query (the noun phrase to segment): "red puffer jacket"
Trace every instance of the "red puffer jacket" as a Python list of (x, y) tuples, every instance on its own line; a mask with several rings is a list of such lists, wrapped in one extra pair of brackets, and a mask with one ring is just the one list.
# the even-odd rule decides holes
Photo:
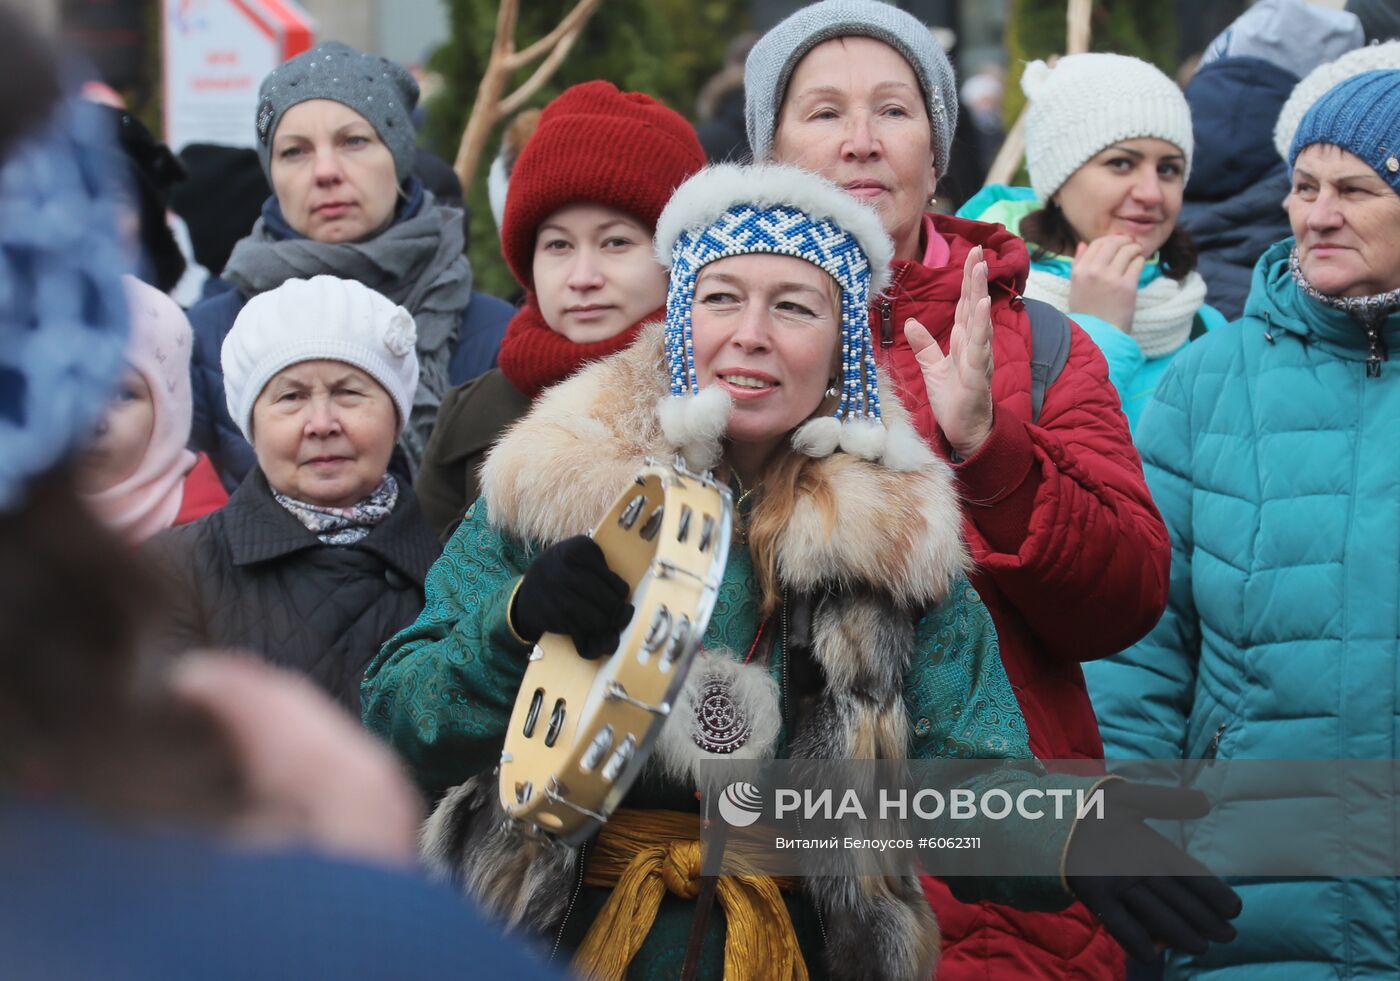
[[(1122, 651), (1150, 631), (1167, 603), (1170, 557), (1169, 537), (1151, 498), (1103, 356), (1089, 337), (1075, 326), (1067, 366), (1046, 393), (1039, 422), (1031, 425), (1030, 324), (1020, 300), (1029, 262), (1024, 242), (1000, 226), (935, 215), (935, 228), (951, 246), (950, 262), (935, 270), (913, 262), (895, 262), (893, 286), (871, 312), (877, 359), (890, 374), (922, 435), (946, 457), (950, 448), (935, 423), (917, 361), (903, 335), (904, 320), (917, 317), (946, 352), (967, 254), (976, 244), (984, 247), (992, 299), (995, 415), (992, 435), (974, 456), (956, 466), (965, 506), (965, 533), (978, 566), (972, 577), (997, 626), (1003, 660), (1027, 722), (1032, 750), (1040, 759), (1102, 758), (1102, 745), (1079, 663)], [(925, 888), (938, 914), (945, 941), (938, 981), (1015, 978), (1117, 978), (1123, 975), (1122, 951), (1080, 903), (1060, 913), (1025, 913), (990, 904), (961, 905), (939, 879), (925, 878)]]

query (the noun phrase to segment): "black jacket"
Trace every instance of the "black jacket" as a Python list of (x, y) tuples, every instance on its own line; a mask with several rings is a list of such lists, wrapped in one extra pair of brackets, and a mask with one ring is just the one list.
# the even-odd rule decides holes
[(359, 679), (382, 643), (415, 620), (424, 603), (424, 577), (441, 550), (411, 489), (401, 483), (395, 511), (357, 545), (325, 546), (274, 498), (262, 471), (255, 467), (223, 508), (193, 523), (171, 529), (151, 539), (146, 549), (171, 591), (158, 635), (159, 647), (174, 654), (195, 647), (238, 647), (252, 649), (271, 661), (305, 674), (359, 716)]

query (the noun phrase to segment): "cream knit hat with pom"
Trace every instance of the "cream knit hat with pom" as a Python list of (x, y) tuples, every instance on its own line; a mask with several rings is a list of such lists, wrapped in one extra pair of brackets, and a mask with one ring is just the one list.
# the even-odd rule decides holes
[(1118, 141), (1147, 137), (1162, 139), (1179, 148), (1185, 157), (1184, 181), (1189, 176), (1193, 147), (1190, 107), (1176, 84), (1150, 63), (1128, 56), (1100, 52), (1065, 56), (1052, 68), (1039, 59), (1027, 65), (1020, 83), (1030, 102), (1026, 122), (1026, 162), (1037, 200), (1045, 203), (1088, 159)]
[(1295, 133), (1308, 110), (1336, 85), (1354, 76), (1373, 70), (1400, 69), (1400, 40), (1355, 49), (1332, 61), (1316, 67), (1297, 84), (1281, 110), (1274, 132), (1274, 144), (1281, 158), (1290, 163), (1290, 149)]

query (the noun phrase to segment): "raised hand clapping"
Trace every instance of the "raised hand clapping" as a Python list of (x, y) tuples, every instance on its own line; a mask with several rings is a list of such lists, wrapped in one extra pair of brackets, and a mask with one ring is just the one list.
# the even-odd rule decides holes
[(956, 311), (947, 354), (943, 353), (931, 334), (918, 320), (911, 318), (904, 323), (905, 334), (921, 367), (930, 405), (940, 428), (957, 455), (964, 459), (973, 455), (990, 434), (993, 422), (991, 383), (993, 366), (991, 304), (988, 292), (988, 274), (980, 245), (970, 251), (965, 262), (962, 288)]

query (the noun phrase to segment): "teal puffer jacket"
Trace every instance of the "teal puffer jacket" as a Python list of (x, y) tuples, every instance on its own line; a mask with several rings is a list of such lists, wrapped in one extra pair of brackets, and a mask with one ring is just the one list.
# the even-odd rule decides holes
[[(1151, 490), (1170, 531), (1173, 547), (1170, 606), (1153, 633), (1129, 650), (1085, 669), (1110, 758), (1399, 758), (1400, 739), (1400, 362), (1381, 362), (1379, 377), (1367, 377), (1368, 338), (1358, 322), (1311, 299), (1297, 287), (1288, 269), (1291, 238), (1270, 248), (1257, 264), (1244, 318), (1193, 343), (1172, 362), (1136, 432)], [(1400, 978), (1400, 879), (1313, 880), (1238, 883), (1244, 902), (1237, 941), (1197, 959), (1178, 956), (1169, 963), (1168, 978), (1246, 979)], [(1400, 314), (1392, 314), (1380, 328), (1386, 349), (1400, 352)], [(1348, 840), (1346, 827), (1327, 827), (1316, 833)]]

